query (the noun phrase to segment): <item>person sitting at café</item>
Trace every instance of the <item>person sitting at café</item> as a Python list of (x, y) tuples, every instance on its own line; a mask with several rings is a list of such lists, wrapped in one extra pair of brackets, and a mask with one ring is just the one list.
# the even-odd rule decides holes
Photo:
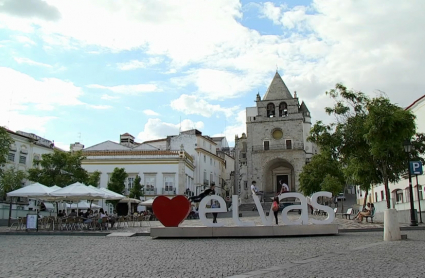
[(113, 210), (113, 214), (109, 216), (109, 221), (111, 225), (111, 229), (113, 227), (118, 218), (117, 211), (115, 210)]
[(98, 215), (99, 219), (98, 220), (99, 225), (103, 225), (103, 226), (105, 229), (107, 224), (108, 226), (108, 223), (104, 223), (103, 220), (105, 218), (109, 220), (107, 214), (106, 215), (103, 209), (104, 208), (100, 208)]
[(64, 212), (63, 214), (62, 210), (59, 210), (57, 214), (57, 217), (64, 217)]
[(76, 209), (72, 209), (70, 214), (67, 216), (72, 217), (76, 217), (77, 215), (76, 211), (74, 210)]
[(93, 215), (91, 209), (88, 209), (84, 214), (83, 219), (84, 221), (82, 222), (88, 226), (93, 222), (92, 217), (93, 219)]

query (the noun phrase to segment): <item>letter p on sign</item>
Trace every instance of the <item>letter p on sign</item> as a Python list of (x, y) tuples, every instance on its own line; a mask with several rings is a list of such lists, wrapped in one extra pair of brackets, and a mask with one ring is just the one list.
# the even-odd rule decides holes
[(422, 163), (419, 161), (411, 161), (410, 164), (410, 169), (412, 174), (415, 175), (421, 175), (423, 174)]

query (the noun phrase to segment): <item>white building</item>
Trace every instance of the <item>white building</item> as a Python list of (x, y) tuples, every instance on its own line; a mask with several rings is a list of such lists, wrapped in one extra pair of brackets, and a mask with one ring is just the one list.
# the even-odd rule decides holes
[[(34, 160), (41, 160), (43, 154), (49, 154), (53, 153), (55, 148), (54, 146), (54, 142), (43, 138), (31, 133), (28, 133), (20, 131), (14, 132), (10, 130), (7, 130), (13, 141), (13, 142), (10, 148), (7, 160), (5, 167), (8, 168), (14, 167), (17, 170), (21, 170), (25, 172), (30, 169), (34, 167)], [(27, 185), (30, 181), (23, 181), (23, 185)]]
[[(21, 131), (14, 132), (6, 129), (13, 141), (10, 147), (5, 168), (14, 168), (26, 172), (31, 168), (34, 168), (34, 160), (41, 160), (43, 154), (49, 154), (53, 153), (55, 149), (62, 150), (54, 147), (54, 142), (41, 137), (34, 134)], [(30, 202), (28, 198), (17, 198), (17, 205), (13, 204), (13, 209), (27, 209), (30, 207), (34, 207), (34, 202)], [(22, 186), (24, 186), (33, 183), (28, 180), (22, 180)], [(7, 204), (6, 208), (8, 211), (9, 205)]]
[[(391, 208), (397, 209), (400, 223), (410, 223), (410, 200), (409, 181), (407, 175), (397, 183), (390, 183), (389, 188), (391, 195)], [(376, 217), (379, 221), (383, 219), (383, 212), (387, 207), (385, 192), (385, 186), (382, 184), (372, 186), (372, 187), (367, 197), (367, 202), (374, 203), (376, 211)], [(416, 117), (416, 133), (425, 133), (425, 95), (415, 101), (405, 109), (411, 111)], [(425, 208), (425, 202), (423, 201), (425, 178), (422, 174), (417, 176), (412, 175), (412, 179), (413, 193), (415, 209), (419, 210), (419, 205), (418, 201), (419, 199), (422, 212)], [(357, 196), (358, 204), (363, 205), (365, 192), (358, 189), (357, 192)]]
[[(136, 175), (141, 176), (141, 184), (145, 186), (145, 196), (149, 198), (159, 195), (179, 195), (183, 194), (192, 195), (198, 194), (206, 187), (214, 183), (219, 187), (217, 191), (220, 193), (220, 189), (223, 184), (230, 184), (230, 173), (232, 169), (233, 161), (225, 162), (233, 159), (228, 155), (224, 154), (221, 150), (217, 151), (218, 144), (211, 138), (203, 135), (199, 130), (189, 130), (173, 136), (158, 140), (147, 141), (142, 143), (134, 142), (135, 137), (127, 133), (120, 135), (120, 143), (108, 141), (86, 148), (79, 143), (71, 144), (71, 151), (82, 150), (87, 159), (83, 160), (82, 167), (90, 173), (97, 171), (101, 171), (100, 187), (106, 187), (114, 168), (124, 168), (128, 176), (126, 183), (126, 190), (123, 194), (128, 194), (134, 182)], [(223, 148), (228, 148), (226, 138), (220, 138), (220, 143)]]

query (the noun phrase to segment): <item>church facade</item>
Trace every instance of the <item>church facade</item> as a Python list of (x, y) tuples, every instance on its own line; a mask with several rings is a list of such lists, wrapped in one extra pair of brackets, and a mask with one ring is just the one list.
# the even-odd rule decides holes
[(256, 106), (246, 108), (246, 133), (235, 137), (235, 154), (234, 193), (240, 196), (242, 202), (246, 202), (252, 198), (250, 188), (252, 181), (256, 181), (256, 187), (266, 193), (279, 192), (283, 182), (287, 184), (291, 191), (298, 191), (299, 183), (299, 176), (303, 167), (318, 150), (316, 146), (307, 140), (311, 127), (311, 117), (310, 112), (303, 101), (300, 105), (296, 91), (293, 96), (277, 71), (263, 99), (258, 93), (256, 99)]

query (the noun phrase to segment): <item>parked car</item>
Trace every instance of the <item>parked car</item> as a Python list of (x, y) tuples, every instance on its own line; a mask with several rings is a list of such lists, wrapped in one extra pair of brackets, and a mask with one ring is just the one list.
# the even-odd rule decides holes
[(341, 201), (341, 200), (345, 201), (346, 199), (345, 194), (343, 193), (339, 193), (337, 197), (337, 201)]

